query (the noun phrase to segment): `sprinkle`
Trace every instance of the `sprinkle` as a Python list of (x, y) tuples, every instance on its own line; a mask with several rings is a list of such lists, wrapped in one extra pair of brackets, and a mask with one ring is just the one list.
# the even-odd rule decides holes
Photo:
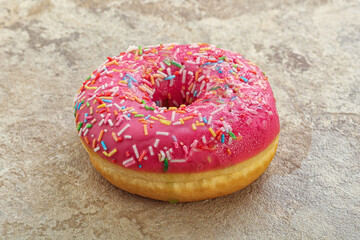
[(246, 83), (248, 82), (248, 78), (247, 80), (246, 78), (241, 76), (240, 78)]
[(204, 134), (202, 137), (202, 141), (205, 145), (207, 143), (206, 138), (206, 136)]
[(126, 124), (128, 125), (124, 126), (124, 128), (119, 131), (117, 135), (120, 136), (126, 129), (130, 127), (130, 124)]
[(158, 145), (160, 140), (158, 139), (156, 139), (154, 145), (153, 145), (156, 149)]
[(138, 114), (134, 115), (134, 117), (144, 117), (144, 115), (142, 114)]
[(117, 151), (117, 149), (113, 149), (108, 155), (108, 157), (110, 157), (116, 153)]
[(154, 152), (152, 146), (147, 147), (149, 148), (150, 155), (153, 156), (154, 154)]
[(146, 124), (143, 125), (144, 131), (144, 135), (148, 136), (146, 135), (148, 135), (148, 131), (147, 126)]
[(77, 129), (79, 132), (83, 124), (83, 122), (79, 122), (78, 125)]
[(104, 103), (102, 104), (97, 106), (97, 108), (99, 108), (106, 107), (106, 104)]
[(207, 125), (208, 122), (206, 118), (207, 117), (203, 117), (204, 124), (205, 122)]
[(223, 133), (221, 136), (221, 143), (224, 143), (225, 141), (225, 135)]
[(94, 151), (95, 152), (96, 152), (101, 149), (99, 148), (101, 147), (97, 147), (93, 149)]
[(162, 119), (158, 120), (163, 124), (165, 125), (169, 125), (167, 126), (171, 125), (171, 121), (166, 120)]
[(156, 135), (162, 135), (167, 136), (170, 134), (167, 132), (156, 132)]
[(139, 46), (138, 51), (139, 53), (137, 54), (142, 55), (143, 54), (143, 50), (141, 46)]
[(166, 155), (169, 161), (170, 159), (171, 161), (171, 156), (169, 151), (166, 151)]
[(176, 142), (177, 142), (177, 139), (175, 135), (172, 135), (173, 140)]
[(179, 163), (186, 162), (186, 159), (173, 159), (169, 161), (172, 163)]
[(124, 139), (132, 139), (132, 136), (130, 135), (124, 135)]
[(164, 160), (166, 157), (164, 151), (160, 150), (160, 161), (164, 161)]
[(104, 132), (104, 130), (101, 130), (98, 138), (98, 142), (100, 142), (103, 136)]
[(180, 64), (174, 61), (170, 61), (170, 63), (180, 68), (184, 67)]
[(139, 158), (139, 154), (137, 148), (138, 147), (134, 144), (133, 146), (132, 144), (132, 147), (134, 151), (136, 158)]
[(182, 119), (185, 121), (190, 120), (190, 119), (195, 118), (193, 116), (189, 116)]
[(219, 107), (219, 108), (212, 112), (211, 111), (211, 115), (213, 115), (219, 112), (225, 108), (226, 107)]
[(231, 151), (228, 147), (227, 150), (228, 155), (231, 155)]
[(143, 150), (138, 160), (140, 163), (145, 156), (146, 152), (146, 151), (147, 150)]
[(169, 166), (168, 161), (168, 160), (166, 157), (164, 160), (163, 169), (165, 173), (167, 171)]
[(212, 121), (213, 116), (210, 116), (207, 124), (210, 125)]
[(229, 135), (235, 140), (236, 138), (235, 134), (233, 132), (229, 131)]
[(101, 144), (104, 150), (105, 150), (106, 152), (107, 148), (104, 141), (101, 141)]
[(126, 75), (129, 79), (130, 77), (130, 80), (137, 83), (137, 80), (131, 75), (127, 73)]
[(195, 124), (193, 122), (192, 124), (192, 129), (195, 131), (197, 129)]
[(117, 141), (118, 143), (118, 140), (116, 135), (113, 131), (112, 133), (112, 136), (116, 143)]
[(134, 158), (132, 157), (128, 159), (123, 162), (123, 165), (126, 166), (131, 166), (127, 164), (131, 163), (129, 162), (133, 162), (131, 165), (134, 163), (135, 163)]
[(216, 137), (216, 135), (213, 129), (211, 127), (208, 129), (214, 138)]
[(166, 77), (165, 76), (164, 80), (168, 80), (176, 78), (175, 77), (175, 75), (171, 75)]
[(181, 117), (179, 120), (181, 123), (182, 124), (184, 124), (184, 121)]
[(175, 111), (172, 112), (171, 121), (175, 121)]

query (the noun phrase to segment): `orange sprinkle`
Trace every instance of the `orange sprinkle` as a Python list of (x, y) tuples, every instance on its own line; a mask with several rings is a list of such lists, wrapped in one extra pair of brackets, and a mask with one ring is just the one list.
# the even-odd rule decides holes
[(171, 99), (171, 93), (169, 91), (168, 95), (168, 99)]
[(191, 90), (194, 84), (194, 82), (192, 82), (190, 86), (188, 88), (189, 92)]
[(231, 151), (228, 147), (227, 152), (230, 156), (231, 155)]
[(189, 120), (195, 117), (193, 116), (189, 116), (182, 119), (185, 121)]
[(96, 146), (96, 139), (94, 137), (92, 147), (93, 148), (97, 147)]
[(76, 113), (75, 123), (76, 122), (78, 121), (79, 113)]
[(104, 132), (104, 130), (101, 130), (101, 131), (98, 138), (98, 142), (100, 142), (103, 136)]
[(89, 145), (89, 141), (87, 137), (84, 138), (86, 143)]
[(142, 103), (142, 102), (138, 97), (134, 96), (134, 98), (138, 103)]
[(176, 111), (176, 113), (185, 113), (187, 112), (183, 110), (180, 110)]
[(146, 152), (146, 151), (147, 150), (143, 150), (138, 160), (140, 163), (145, 156)]
[[(167, 120), (165, 119), (167, 118), (159, 114), (157, 114), (156, 117), (163, 119)], [(155, 118), (154, 120), (156, 120)], [(153, 118), (152, 117), (152, 119), (153, 119)]]
[(143, 126), (144, 130), (144, 134), (147, 136), (148, 135), (148, 131), (147, 126), (145, 123)]
[(150, 75), (150, 79), (153, 86), (155, 84), (153, 75)]
[[(196, 71), (195, 76), (195, 82), (197, 82), (199, 73), (199, 71)], [(189, 90), (190, 90), (190, 89), (189, 88)]]
[(146, 89), (144, 87), (140, 86), (137, 87), (141, 90), (141, 91), (146, 92)]
[(116, 116), (118, 116), (118, 114), (117, 110), (114, 110), (115, 117)]

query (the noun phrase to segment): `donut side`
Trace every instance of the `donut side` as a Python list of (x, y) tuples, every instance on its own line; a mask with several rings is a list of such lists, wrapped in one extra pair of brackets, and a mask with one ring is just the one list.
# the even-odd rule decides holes
[(82, 142), (89, 155), (91, 161), (95, 168), (110, 182), (117, 187), (131, 193), (150, 198), (164, 201), (177, 202), (185, 202), (196, 201), (223, 196), (237, 191), (245, 187), (257, 179), (267, 169), (275, 154), (278, 144), (279, 134), (275, 139), (260, 153), (250, 158), (235, 165), (226, 168), (196, 173), (161, 173), (141, 172), (119, 166), (110, 162), (95, 152), (83, 142)]

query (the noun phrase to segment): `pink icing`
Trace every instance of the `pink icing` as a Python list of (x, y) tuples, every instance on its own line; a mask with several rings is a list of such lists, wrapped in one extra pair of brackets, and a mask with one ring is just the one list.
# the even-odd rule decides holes
[(204, 171), (223, 168), (236, 164), (256, 155), (267, 147), (280, 132), (279, 120), (272, 91), (265, 75), (256, 65), (237, 54), (206, 44), (197, 44), (185, 45), (167, 44), (154, 47), (139, 48), (131, 47), (116, 57), (110, 58), (102, 65), (84, 82), (75, 99), (74, 107), (79, 136), (95, 151), (103, 157), (121, 166), (140, 171), (151, 172), (186, 173)]

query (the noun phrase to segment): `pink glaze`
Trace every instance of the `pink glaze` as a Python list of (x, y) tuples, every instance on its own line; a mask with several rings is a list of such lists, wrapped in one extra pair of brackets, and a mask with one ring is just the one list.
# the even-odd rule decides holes
[(256, 155), (265, 149), (280, 132), (279, 120), (272, 91), (265, 75), (256, 65), (237, 54), (206, 44), (197, 44), (185, 45), (167, 44), (154, 47), (139, 48), (131, 47), (116, 57), (110, 58), (102, 65), (84, 82), (75, 99), (75, 113), (79, 136), (95, 151), (103, 157), (121, 166), (140, 171), (151, 172), (190, 173), (224, 168), (236, 164)]

